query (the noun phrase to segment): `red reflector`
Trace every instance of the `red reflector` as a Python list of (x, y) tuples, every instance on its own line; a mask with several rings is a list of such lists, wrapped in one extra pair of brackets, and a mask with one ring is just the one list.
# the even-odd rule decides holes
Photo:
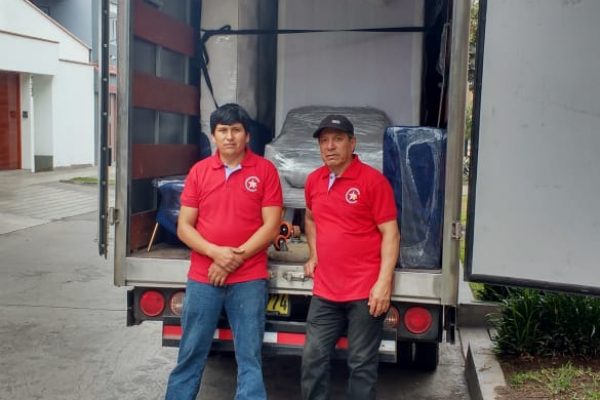
[(413, 307), (408, 309), (405, 313), (404, 318), (404, 323), (408, 331), (414, 334), (421, 334), (427, 331), (431, 328), (432, 322), (432, 317), (430, 312), (426, 309), (422, 307)]
[(218, 337), (216, 337), (220, 340), (225, 340), (232, 341), (233, 339), (233, 334), (231, 329), (218, 329)]
[(163, 338), (169, 340), (180, 340), (182, 335), (182, 330), (181, 326), (169, 325), (164, 325), (163, 328)]
[(303, 346), (305, 343), (305, 335), (297, 333), (277, 332), (276, 334), (276, 338), (275, 342), (278, 344), (292, 345), (296, 345)]
[(148, 316), (153, 317), (160, 315), (163, 311), (165, 306), (165, 301), (164, 297), (159, 291), (150, 290), (143, 293), (140, 299), (140, 308), (143, 313)]
[[(280, 345), (299, 348), (304, 347), (306, 336), (304, 333), (279, 332), (270, 332), (266, 331), (263, 340), (264, 343), (275, 345)], [(183, 332), (181, 326), (177, 325), (163, 325), (163, 329), (162, 332), (164, 340), (180, 340)], [(217, 328), (212, 338), (218, 341), (233, 341), (233, 334), (231, 329)], [(346, 337), (340, 337), (336, 343), (336, 349), (348, 350), (348, 341)]]
[(348, 347), (348, 339), (345, 337), (340, 337), (336, 343), (336, 348), (341, 349), (347, 349)]

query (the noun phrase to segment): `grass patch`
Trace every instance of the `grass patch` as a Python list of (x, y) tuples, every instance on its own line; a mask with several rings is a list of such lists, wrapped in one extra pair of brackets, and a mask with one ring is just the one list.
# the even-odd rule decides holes
[(600, 400), (600, 362), (596, 360), (572, 360), (549, 358), (530, 359), (526, 358), (518, 358), (514, 359), (504, 359), (500, 362), (506, 375), (509, 386), (508, 390), (500, 398), (506, 400), (531, 398), (554, 399)]
[[(66, 180), (62, 182), (77, 184), (86, 185), (98, 185), (99, 181), (97, 177), (76, 177)], [(109, 185), (114, 185), (115, 181), (112, 179), (109, 180)]]
[(511, 376), (509, 381), (510, 385), (516, 387), (520, 387), (527, 383), (534, 382), (541, 383), (539, 371), (524, 371), (522, 372), (516, 372)]
[(98, 179), (95, 177), (76, 177), (74, 178), (70, 179), (67, 181), (71, 183), (82, 184), (98, 184)]
[(548, 391), (554, 395), (560, 395), (558, 394), (566, 393), (573, 387), (575, 379), (585, 374), (585, 372), (581, 369), (573, 367), (569, 361), (566, 365), (561, 366), (558, 368), (546, 369), (542, 369), (539, 373), (542, 377)]

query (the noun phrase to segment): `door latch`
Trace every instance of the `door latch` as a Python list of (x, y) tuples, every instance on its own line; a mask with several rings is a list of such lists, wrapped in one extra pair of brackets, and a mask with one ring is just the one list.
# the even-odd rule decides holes
[(118, 216), (119, 218), (119, 210), (113, 207), (109, 207), (107, 211), (107, 218), (108, 222), (110, 225), (114, 225), (118, 223), (119, 221)]
[(452, 224), (452, 230), (451, 235), (452, 239), (454, 239), (459, 240), (463, 238), (464, 234), (464, 228), (461, 222), (459, 221), (454, 221)]
[(282, 277), (286, 280), (290, 282), (304, 282), (309, 279), (303, 274), (305, 273), (301, 272), (291, 272), (287, 271), (282, 274)]

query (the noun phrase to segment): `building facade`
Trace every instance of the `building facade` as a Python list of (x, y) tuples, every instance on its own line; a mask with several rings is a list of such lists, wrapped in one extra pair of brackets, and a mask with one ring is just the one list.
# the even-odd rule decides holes
[[(0, 169), (28, 169), (34, 172), (76, 165), (92, 165), (95, 159), (95, 66), (92, 60), (91, 47), (65, 27), (28, 0), (3, 0), (0, 4), (0, 52), (6, 56), (0, 57)], [(91, 15), (74, 14), (74, 19), (86, 19), (92, 23)], [(86, 2), (74, 1), (80, 4)]]
[[(95, 117), (94, 125), (95, 155), (95, 161), (97, 162), (99, 135), (100, 84), (99, 71), (101, 56), (100, 33), (102, 0), (30, 0), (35, 5), (71, 32), (91, 49), (91, 62), (95, 67), (94, 91)], [(109, 91), (108, 108), (109, 112), (108, 119), (108, 147), (114, 147), (116, 136), (116, 90), (117, 70), (116, 61), (117, 57), (116, 34), (116, 24), (118, 4), (118, 0), (109, 0), (109, 46)], [(113, 162), (116, 154), (113, 152)]]

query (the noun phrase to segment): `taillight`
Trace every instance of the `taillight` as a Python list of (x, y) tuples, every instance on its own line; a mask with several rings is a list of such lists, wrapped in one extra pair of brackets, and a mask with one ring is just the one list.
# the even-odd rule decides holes
[(399, 312), (396, 307), (392, 306), (390, 306), (385, 318), (384, 323), (385, 328), (394, 329), (396, 329), (399, 325), (400, 321), (400, 317)]
[(183, 304), (185, 293), (184, 291), (179, 291), (174, 293), (171, 297), (169, 306), (172, 313), (177, 316), (181, 316), (183, 307)]
[(165, 301), (164, 297), (160, 292), (153, 290), (148, 290), (141, 295), (140, 302), (140, 308), (142, 312), (146, 315), (150, 317), (154, 317), (159, 315), (163, 312), (165, 305)]
[(432, 324), (432, 317), (430, 312), (426, 308), (420, 307), (411, 307), (405, 312), (404, 317), (404, 323), (408, 331), (414, 334), (421, 334), (427, 331), (431, 328)]

